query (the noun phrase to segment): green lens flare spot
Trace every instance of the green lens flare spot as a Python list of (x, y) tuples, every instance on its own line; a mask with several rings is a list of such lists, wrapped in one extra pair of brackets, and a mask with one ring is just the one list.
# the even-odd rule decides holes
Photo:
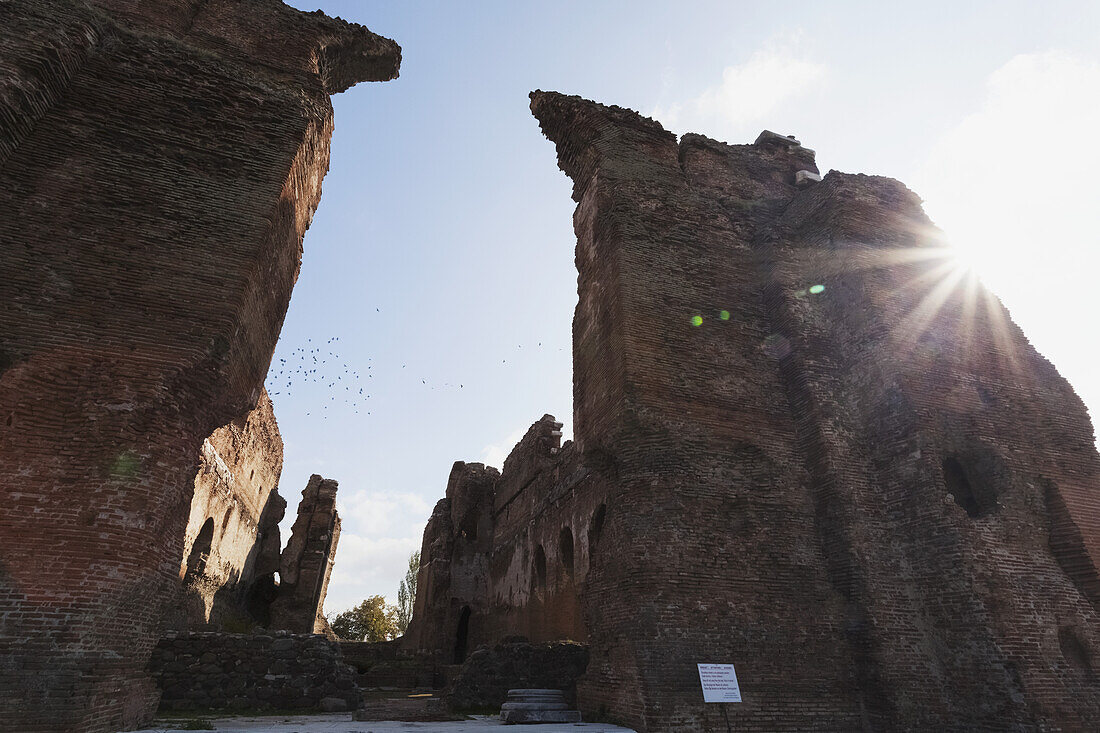
[(719, 320), (726, 321), (730, 320), (730, 315), (729, 311), (725, 310), (721, 310), (719, 313)]
[(809, 293), (814, 295), (822, 293), (825, 289), (825, 286), (821, 284), (815, 284), (808, 289)]
[(701, 326), (703, 322), (703, 318), (699, 315), (696, 315), (691, 318), (692, 325), (696, 327)]

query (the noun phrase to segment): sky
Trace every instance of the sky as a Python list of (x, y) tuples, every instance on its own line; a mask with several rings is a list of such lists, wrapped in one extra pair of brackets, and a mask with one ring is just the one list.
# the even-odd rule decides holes
[(1094, 2), (654, 2), (400, 2), (293, 0), (289, 4), (357, 22), (403, 46), (401, 75), (389, 83), (364, 83), (336, 96), (332, 160), (319, 209), (305, 240), (303, 263), (267, 382), (285, 445), (280, 493), (290, 501), (283, 531), (285, 542), (301, 490), (312, 472), (338, 480), (342, 534), (325, 608), (331, 615), (378, 593), (392, 601), (454, 460), (479, 461), (498, 467), (530, 424), (550, 412), (572, 430), (571, 320), (577, 300), (571, 186), (527, 106), (533, 89), (555, 90), (637, 110), (677, 133), (695, 132), (734, 144), (751, 142), (763, 128), (795, 136), (817, 152), (818, 168), (892, 176), (914, 189), (950, 242), (1003, 301), (1038, 350), (1069, 380), (1095, 416), (1100, 415), (1100, 374), (1094, 327), (1100, 283), (1100, 146), (1090, 138), (1100, 125), (1100, 3)]

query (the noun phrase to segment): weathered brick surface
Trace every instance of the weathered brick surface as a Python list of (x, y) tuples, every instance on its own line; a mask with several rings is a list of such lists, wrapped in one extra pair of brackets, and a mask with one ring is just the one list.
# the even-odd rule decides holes
[(156, 692), (144, 669), (161, 623), (164, 603), (177, 589), (191, 498), (204, 439), (255, 407), (297, 272), (303, 236), (318, 201), (327, 162), (333, 112), (327, 96), (359, 80), (393, 78), (400, 59), (397, 45), (356, 26), (291, 9), (278, 2), (225, 0), (163, 2), (9, 0), (0, 3), (0, 278), (0, 483), (5, 507), (0, 523), (0, 726), (9, 730), (113, 730), (141, 723), (155, 706)]
[[(696, 662), (736, 663), (745, 703), (726, 707), (735, 730), (1086, 730), (1100, 720), (1098, 582), (1100, 551), (1100, 464), (1086, 412), (1071, 388), (1029, 344), (998, 301), (976, 282), (948, 278), (937, 233), (908, 189), (889, 179), (832, 172), (819, 183), (796, 185), (799, 171), (817, 172), (812, 152), (791, 139), (765, 132), (753, 145), (726, 145), (695, 135), (675, 136), (632, 111), (536, 91), (531, 106), (574, 184), (579, 300), (574, 321), (574, 443), (540, 452), (537, 422), (495, 480), (485, 594), (456, 593), (456, 521), (442, 503), (425, 533), (423, 587), (445, 589), (446, 598), (420, 598), (409, 643), (445, 653), (462, 628), (454, 608), (471, 608), (466, 643), (471, 649), (511, 633), (587, 640), (592, 658), (577, 690), (581, 710), (646, 730), (725, 730), (720, 708), (702, 703)], [(417, 637), (442, 607), (446, 638)], [(568, 526), (573, 534), (572, 571), (556, 534)]]
[(506, 460), (502, 472), (479, 464), (456, 463), (452, 469), (445, 498), (438, 503), (425, 530), (417, 595), (412, 622), (401, 643), (407, 648), (434, 651), (442, 663), (460, 663), (477, 648), (515, 633), (537, 642), (565, 639), (583, 640), (587, 636), (578, 598), (588, 569), (593, 535), (592, 525), (603, 496), (599, 471), (584, 467), (573, 443), (560, 446), (561, 426), (550, 414), (535, 422)]
[(448, 480), (445, 497), (437, 503), (425, 529), (421, 553), (421, 562), (412, 621), (403, 638), (403, 644), (412, 648), (441, 652), (443, 662), (451, 663), (456, 653), (464, 653), (466, 646), (456, 650), (456, 630), (465, 611), (467, 628), (473, 623), (477, 639), (476, 625), (488, 614), (488, 565), (493, 539), (493, 510), (494, 488), (500, 474), (496, 469), (477, 463), (455, 462)]

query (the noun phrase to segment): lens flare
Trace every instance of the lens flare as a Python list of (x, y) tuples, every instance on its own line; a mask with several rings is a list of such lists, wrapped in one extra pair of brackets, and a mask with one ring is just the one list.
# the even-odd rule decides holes
[(816, 284), (811, 286), (808, 290), (809, 293), (815, 295), (824, 292), (825, 286), (821, 284)]
[(696, 315), (691, 318), (691, 324), (696, 327), (701, 326), (703, 322), (703, 319), (701, 315)]

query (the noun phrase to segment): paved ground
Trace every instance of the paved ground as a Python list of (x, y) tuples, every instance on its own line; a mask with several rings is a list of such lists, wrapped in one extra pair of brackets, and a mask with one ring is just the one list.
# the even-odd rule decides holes
[[(503, 733), (508, 730), (518, 733), (634, 733), (629, 729), (607, 724), (594, 723), (529, 725), (502, 729), (503, 725), (495, 716), (474, 716), (470, 720), (454, 722), (400, 722), (352, 721), (350, 712), (299, 716), (277, 716), (218, 718), (210, 721), (216, 731), (220, 733), (410, 733), (482, 733), (486, 732)], [(184, 721), (157, 720), (158, 727), (145, 729), (135, 733), (164, 733), (180, 730)]]

